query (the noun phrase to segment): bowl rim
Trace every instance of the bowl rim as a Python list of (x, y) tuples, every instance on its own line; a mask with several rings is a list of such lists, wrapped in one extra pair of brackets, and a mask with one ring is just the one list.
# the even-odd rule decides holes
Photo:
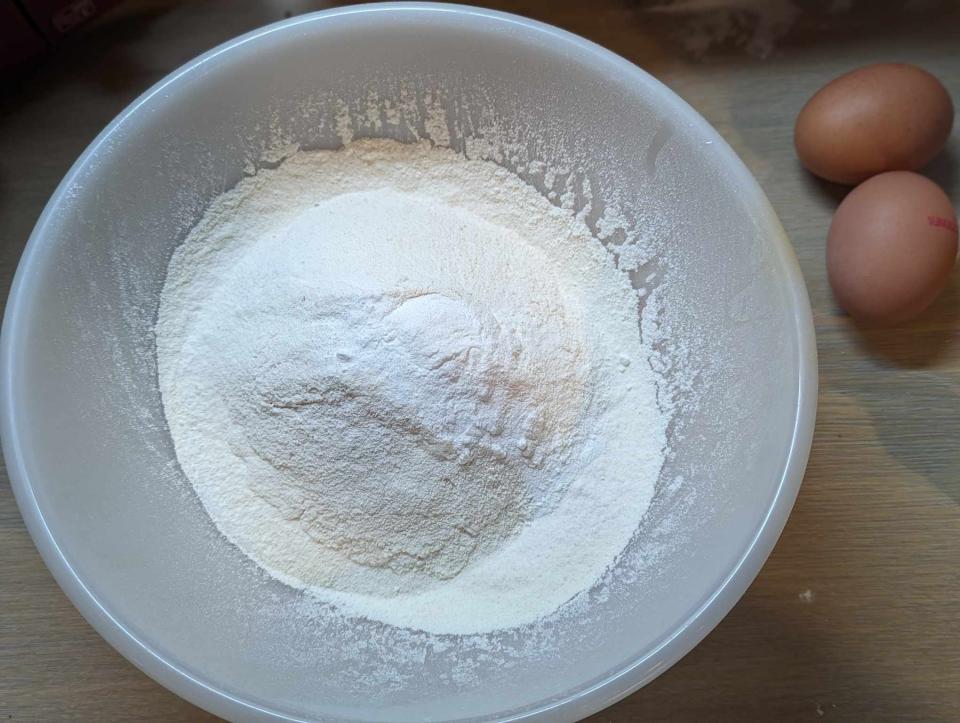
[(24, 333), (26, 311), (24, 301), (34, 269), (41, 265), (53, 241), (44, 232), (68, 190), (101, 148), (138, 110), (173, 84), (224, 54), (265, 36), (354, 14), (365, 21), (372, 15), (452, 14), (461, 22), (489, 21), (551, 38), (576, 53), (604, 61), (627, 79), (658, 93), (671, 111), (713, 142), (726, 167), (768, 233), (767, 241), (779, 264), (794, 314), (793, 332), (798, 352), (797, 396), (791, 440), (782, 474), (765, 514), (738, 559), (713, 593), (657, 646), (590, 685), (580, 688), (559, 700), (531, 702), (525, 710), (497, 719), (506, 721), (575, 720), (605, 708), (649, 683), (694, 648), (730, 611), (755, 578), (779, 538), (797, 496), (811, 448), (816, 411), (818, 379), (816, 347), (812, 314), (806, 288), (792, 246), (772, 206), (747, 167), (721, 136), (702, 116), (669, 88), (633, 63), (593, 42), (548, 24), (505, 12), (453, 4), (421, 2), (386, 2), (336, 8), (297, 16), (256, 29), (216, 46), (165, 76), (125, 108), (84, 150), (52, 194), (28, 239), (12, 281), (0, 333), (0, 437), (11, 487), (29, 532), (44, 561), (65, 594), (94, 629), (135, 666), (168, 689), (208, 711), (230, 718), (295, 721), (303, 719), (273, 710), (224, 691), (183, 669), (111, 614), (71, 566), (41, 512), (21, 449), (14, 389), (17, 365), (17, 341)]

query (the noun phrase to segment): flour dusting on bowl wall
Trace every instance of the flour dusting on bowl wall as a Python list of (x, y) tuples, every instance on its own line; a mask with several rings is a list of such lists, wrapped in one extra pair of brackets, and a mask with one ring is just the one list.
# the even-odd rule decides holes
[[(815, 379), (809, 306), (783, 232), (753, 179), (715, 132), (683, 102), (643, 72), (596, 46), (547, 26), (488, 11), (389, 5), (332, 11), (271, 26), (203, 57), (130, 108), (81, 159), (40, 220), (18, 274), (3, 337), (11, 408), (3, 432), (21, 506), (46, 561), (79, 608), (110, 641), (175, 691), (224, 716), (376, 719), (586, 715), (647, 681), (688, 651), (730, 608), (759, 569), (788, 515), (809, 447)], [(39, 324), (59, 334), (29, 334)]]

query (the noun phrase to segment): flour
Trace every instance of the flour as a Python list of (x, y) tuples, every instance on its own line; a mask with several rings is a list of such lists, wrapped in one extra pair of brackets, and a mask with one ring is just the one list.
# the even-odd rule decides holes
[(261, 170), (215, 201), (171, 260), (156, 327), (159, 376), (164, 408), (180, 465), (219, 530), (269, 574), (339, 606), (348, 614), (439, 633), (473, 633), (520, 625), (546, 616), (595, 583), (630, 541), (652, 497), (663, 460), (667, 418), (656, 402), (657, 384), (637, 325), (638, 295), (579, 217), (553, 204), (506, 169), (429, 145), (365, 140), (338, 151), (296, 152), (274, 170)]

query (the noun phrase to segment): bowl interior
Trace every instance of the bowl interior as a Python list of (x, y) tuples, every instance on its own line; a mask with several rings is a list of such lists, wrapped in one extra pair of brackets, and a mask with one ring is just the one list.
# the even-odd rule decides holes
[[(495, 14), (433, 9), (371, 9), (288, 21), (213, 53), (141, 99), (97, 142), (61, 188), (38, 227), (19, 273), (4, 338), (8, 361), (8, 456), (34, 537), (52, 536), (41, 550), (82, 611), (105, 627), (120, 626), (153, 652), (116, 633), (107, 636), (129, 656), (180, 692), (223, 714), (388, 720), (463, 718), (523, 713), (577, 695), (565, 715), (583, 714), (655, 675), (700, 639), (752, 579), (784, 520), (800, 477), (796, 468), (782, 486), (798, 423), (809, 309), (779, 225), (752, 179), (715, 132), (670, 92), (619, 58), (564, 34)], [(643, 332), (655, 337), (666, 378), (662, 397), (676, 406), (668, 457), (654, 505), (631, 546), (600, 588), (582, 597), (576, 615), (562, 611), (535, 627), (462, 638), (436, 636), (347, 619), (263, 575), (218, 534), (176, 465), (158, 394), (152, 330), (168, 259), (212, 198), (258, 167), (276, 164), (292, 147), (335, 148), (351, 137), (423, 138), (507, 165), (543, 191), (570, 191), (587, 218), (647, 294)], [(629, 666), (633, 670), (600, 690), (586, 692)], [(154, 653), (195, 680), (163, 667)], [(75, 573), (86, 590), (65, 583)]]

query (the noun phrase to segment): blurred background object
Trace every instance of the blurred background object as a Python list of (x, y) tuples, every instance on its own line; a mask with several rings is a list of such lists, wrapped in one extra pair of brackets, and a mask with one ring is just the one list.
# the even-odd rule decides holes
[(118, 4), (122, 0), (0, 0), (0, 71), (8, 72), (42, 56), (51, 49), (63, 38), (112, 6)]

